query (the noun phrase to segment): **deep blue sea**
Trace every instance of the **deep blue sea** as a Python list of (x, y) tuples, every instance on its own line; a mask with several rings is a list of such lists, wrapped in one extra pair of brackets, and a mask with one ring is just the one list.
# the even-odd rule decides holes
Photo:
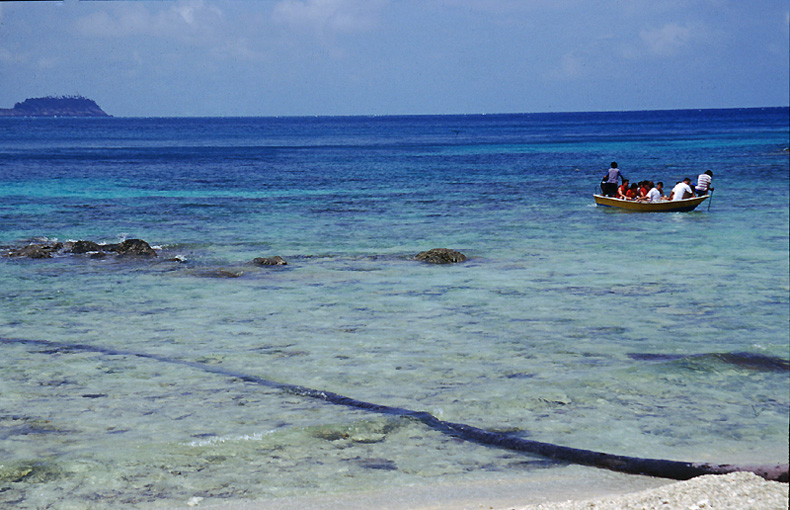
[[(318, 498), (421, 486), (549, 477), (568, 486), (608, 474), (451, 438), (412, 420), (341, 407), (258, 384), (237, 374), (333, 392), (369, 402), (429, 412), (439, 418), (539, 441), (630, 456), (747, 464), (787, 462), (790, 403), (790, 282), (788, 229), (790, 208), (789, 109), (761, 109), (449, 116), (271, 118), (87, 119), (0, 118), (0, 354), (0, 508), (184, 508), (236, 501)], [(713, 197), (692, 213), (643, 214), (595, 207), (592, 196), (613, 159), (630, 180), (676, 181), (712, 170)], [(29, 243), (86, 240), (109, 244), (135, 238), (146, 240), (159, 254), (152, 258), (58, 254), (47, 260), (4, 256)], [(416, 253), (433, 248), (452, 248), (469, 257), (464, 263), (437, 266), (414, 261)], [(284, 257), (287, 266), (256, 266), (254, 257)]]

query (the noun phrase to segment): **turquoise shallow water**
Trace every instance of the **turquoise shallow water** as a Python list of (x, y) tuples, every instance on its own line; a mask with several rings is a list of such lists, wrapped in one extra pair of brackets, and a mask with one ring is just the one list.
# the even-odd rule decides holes
[[(2, 119), (0, 241), (5, 251), (39, 237), (115, 242), (124, 238), (146, 238), (160, 253), (153, 261), (63, 255), (47, 260), (0, 258), (0, 459), (0, 502), (19, 508), (91, 508), (177, 506), (196, 496), (206, 502), (344, 493), (414, 484), (535, 476), (560, 467), (543, 459), (462, 442), (407, 420), (333, 406), (181, 364), (67, 348), (74, 343), (160, 356), (333, 392), (376, 403), (427, 411), (440, 418), (547, 442), (628, 455), (719, 462), (786, 462), (790, 380), (787, 370), (749, 361), (749, 355), (788, 361), (788, 203), (789, 182), (787, 109), (758, 110), (446, 117), (288, 119)], [(613, 157), (630, 178), (674, 181), (708, 167), (715, 172), (713, 202), (692, 213), (638, 214), (595, 208), (590, 195)], [(411, 260), (418, 250), (450, 246), (470, 257), (464, 264), (432, 267)], [(277, 254), (289, 261), (286, 267), (255, 267), (251, 259)], [(18, 341), (25, 339), (58, 342), (60, 349)]]

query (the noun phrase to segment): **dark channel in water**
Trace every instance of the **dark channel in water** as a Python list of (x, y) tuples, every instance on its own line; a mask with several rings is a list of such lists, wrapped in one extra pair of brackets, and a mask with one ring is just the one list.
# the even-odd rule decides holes
[[(20, 344), (43, 347), (39, 352), (45, 354), (80, 352), (93, 352), (111, 356), (131, 356), (165, 363), (181, 365), (284, 391), (291, 394), (318, 399), (331, 403), (371, 412), (416, 420), (436, 431), (472, 442), (520, 452), (536, 454), (559, 461), (592, 466), (632, 474), (638, 474), (682, 480), (705, 474), (720, 474), (737, 471), (750, 471), (768, 480), (788, 482), (788, 465), (762, 466), (712, 465), (712, 464), (641, 458), (615, 455), (534, 441), (485, 430), (465, 424), (442, 421), (426, 411), (416, 411), (404, 408), (382, 405), (358, 400), (331, 392), (313, 389), (297, 385), (273, 381), (259, 377), (196, 362), (177, 359), (165, 356), (93, 346), (86, 344), (53, 342), (44, 340), (0, 338), (2, 344)], [(748, 358), (742, 354), (734, 359)], [(776, 365), (776, 360), (770, 366)]]

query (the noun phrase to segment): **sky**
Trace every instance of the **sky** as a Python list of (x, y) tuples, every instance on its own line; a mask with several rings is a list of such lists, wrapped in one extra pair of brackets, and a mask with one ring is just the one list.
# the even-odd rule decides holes
[(0, 108), (9, 108), (29, 97), (80, 95), (95, 100), (108, 114), (124, 117), (358, 115), (511, 113), (787, 106), (790, 102), (790, 3), (786, 0), (123, 0), (63, 1), (0, 2)]

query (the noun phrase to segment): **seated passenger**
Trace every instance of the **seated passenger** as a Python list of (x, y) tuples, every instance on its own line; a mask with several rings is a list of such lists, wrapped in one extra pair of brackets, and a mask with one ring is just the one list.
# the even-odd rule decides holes
[(627, 199), (626, 195), (629, 189), (629, 182), (627, 179), (623, 179), (623, 183), (617, 190), (617, 198), (623, 199), (623, 200)]
[(649, 202), (659, 202), (665, 199), (664, 198), (661, 193), (654, 185), (652, 181), (649, 181), (647, 184), (648, 191), (644, 201)]
[(656, 183), (655, 187), (658, 191), (660, 194), (662, 198), (666, 198), (666, 196), (663, 190), (663, 183), (664, 182), (660, 181)]
[(670, 195), (670, 200), (675, 201), (691, 198), (695, 195), (694, 194), (690, 186), (691, 180), (689, 177), (683, 179), (683, 181), (678, 182), (671, 192)]
[(626, 199), (629, 200), (636, 200), (639, 196), (639, 194), (638, 185), (635, 183), (630, 186), (630, 187), (626, 193)]

